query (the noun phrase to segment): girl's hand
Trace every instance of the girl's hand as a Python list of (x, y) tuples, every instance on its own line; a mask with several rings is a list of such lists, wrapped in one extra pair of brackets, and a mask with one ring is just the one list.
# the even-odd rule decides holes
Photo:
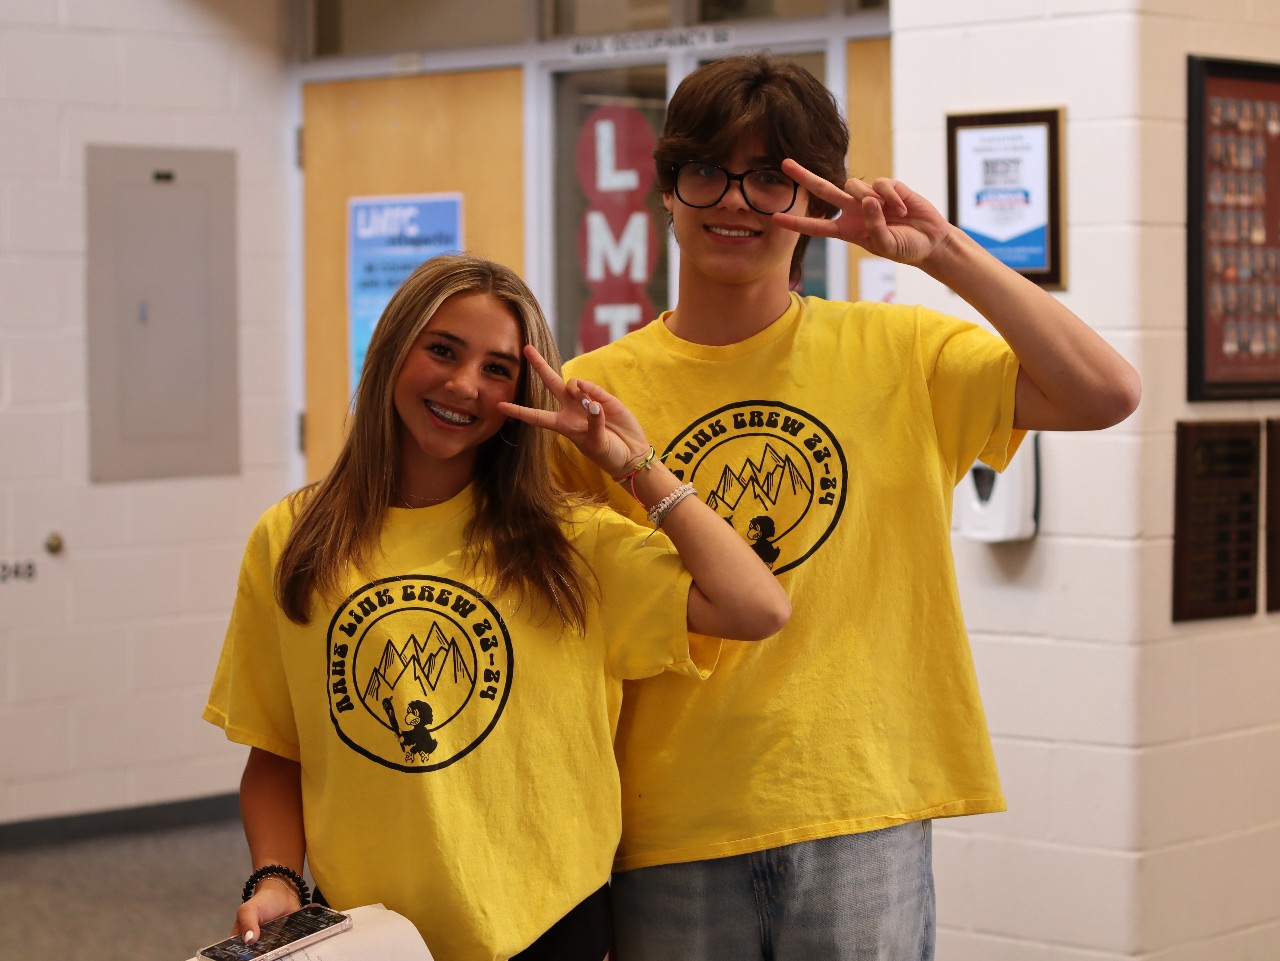
[(236, 921), (231, 934), (241, 936), (246, 943), (253, 943), (260, 937), (262, 923), (296, 911), (300, 907), (297, 891), (288, 880), (267, 877), (260, 882), (251, 898), (241, 904), (236, 913)]
[(932, 254), (947, 243), (952, 226), (930, 202), (899, 181), (880, 178), (869, 184), (855, 177), (847, 181), (843, 190), (788, 158), (782, 162), (782, 170), (813, 195), (835, 206), (839, 212), (835, 220), (780, 213), (771, 216), (779, 226), (812, 236), (831, 237), (858, 245), (872, 254), (906, 264), (920, 265)]
[(506, 402), (498, 404), (500, 412), (510, 417), (563, 435), (611, 477), (626, 473), (631, 465), (648, 453), (650, 446), (637, 420), (619, 400), (598, 386), (576, 378), (565, 382), (531, 344), (523, 350), (530, 365), (560, 404), (560, 410), (552, 412)]

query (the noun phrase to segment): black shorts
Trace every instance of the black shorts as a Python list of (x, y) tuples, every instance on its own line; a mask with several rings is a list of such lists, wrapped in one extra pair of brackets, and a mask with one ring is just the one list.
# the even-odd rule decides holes
[(511, 961), (601, 961), (612, 948), (613, 930), (610, 894), (607, 883), (574, 908), (536, 940), (532, 945), (512, 957)]
[[(527, 948), (512, 957), (511, 961), (601, 961), (612, 948), (613, 932), (611, 904), (607, 883), (575, 907)], [(313, 900), (322, 904), (327, 904), (318, 888), (313, 895)]]

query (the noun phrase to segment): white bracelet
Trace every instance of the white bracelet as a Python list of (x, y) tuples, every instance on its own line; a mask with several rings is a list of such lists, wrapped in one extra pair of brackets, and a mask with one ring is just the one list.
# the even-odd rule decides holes
[(686, 483), (675, 488), (665, 496), (652, 508), (648, 512), (648, 519), (658, 529), (667, 515), (678, 503), (686, 497), (697, 492), (693, 485)]

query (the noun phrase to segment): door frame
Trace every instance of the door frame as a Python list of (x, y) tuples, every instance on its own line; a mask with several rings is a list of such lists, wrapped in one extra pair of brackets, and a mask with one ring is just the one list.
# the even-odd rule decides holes
[[(822, 52), (826, 66), (825, 82), (843, 111), (847, 109), (848, 70), (847, 55), (849, 41), (890, 37), (889, 13), (885, 9), (796, 20), (758, 21), (723, 25), (718, 31), (728, 35), (727, 42), (706, 47), (666, 47), (666, 52), (610, 53), (584, 51), (580, 38), (558, 39), (527, 44), (388, 56), (313, 60), (298, 65), (294, 74), (294, 126), (301, 126), (301, 89), (305, 83), (423, 72), (430, 73), (517, 66), (525, 72), (523, 121), (526, 158), (524, 179), (525, 213), (525, 278), (552, 320), (556, 315), (553, 251), (555, 247), (551, 168), (554, 149), (552, 94), (555, 73), (641, 65), (666, 64), (670, 97), (676, 85), (703, 57), (767, 48), (778, 54)], [(611, 35), (608, 39), (620, 47), (663, 49), (655, 41), (696, 30), (695, 28)], [(829, 255), (828, 272), (829, 296), (836, 300), (847, 296), (849, 288), (848, 257)], [(536, 30), (539, 0), (526, 0), (526, 25)], [(678, 258), (674, 249), (669, 259), (669, 286), (673, 296)], [(301, 265), (299, 261), (297, 290), (301, 289)]]
[[(778, 54), (822, 53), (826, 72), (823, 80), (847, 115), (850, 42), (890, 38), (889, 13), (886, 9), (795, 20), (762, 21), (610, 35), (585, 45), (580, 37), (525, 44), (369, 57), (312, 60), (295, 64), (291, 87), (292, 127), (300, 146), (303, 117), (303, 88), (311, 83), (518, 67), (522, 72), (522, 131), (525, 159), (523, 174), (524, 276), (541, 303), (552, 326), (556, 327), (555, 238), (553, 157), (555, 152), (553, 90), (557, 73), (662, 64), (667, 68), (668, 99), (681, 79), (706, 57), (766, 49)], [(299, 320), (290, 353), (289, 386), (301, 412), (298, 433), (300, 447), (305, 436), (306, 319), (302, 157), (287, 192), (288, 222), (295, 226), (289, 239), (291, 255), (287, 270), (290, 305)], [(828, 244), (827, 291), (830, 299), (848, 299), (850, 289), (850, 265), (857, 257), (842, 245)], [(673, 237), (668, 238), (668, 299), (674, 303), (680, 254)], [(541, 0), (525, 0), (527, 32), (536, 32)], [(830, 0), (834, 10), (841, 0)], [(713, 34), (713, 41), (698, 43)]]

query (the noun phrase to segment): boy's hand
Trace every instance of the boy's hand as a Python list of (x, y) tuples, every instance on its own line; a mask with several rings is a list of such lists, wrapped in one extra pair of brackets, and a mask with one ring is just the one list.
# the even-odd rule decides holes
[(836, 220), (790, 214), (772, 214), (774, 222), (787, 229), (813, 236), (837, 238), (857, 245), (872, 254), (906, 264), (918, 266), (948, 242), (951, 226), (930, 202), (899, 181), (880, 178), (869, 184), (855, 177), (847, 181), (843, 190), (788, 158), (782, 162), (782, 170), (810, 193), (836, 207), (839, 212)]

